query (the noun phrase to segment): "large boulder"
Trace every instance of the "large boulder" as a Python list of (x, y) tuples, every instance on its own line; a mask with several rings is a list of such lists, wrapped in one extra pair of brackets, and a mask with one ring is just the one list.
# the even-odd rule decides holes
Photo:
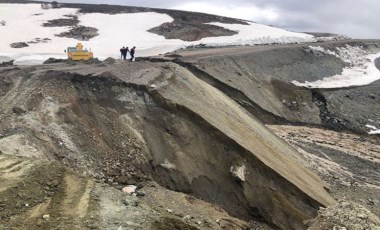
[(30, 46), (25, 42), (17, 42), (15, 43), (10, 44), (11, 47), (14, 48), (22, 48)]

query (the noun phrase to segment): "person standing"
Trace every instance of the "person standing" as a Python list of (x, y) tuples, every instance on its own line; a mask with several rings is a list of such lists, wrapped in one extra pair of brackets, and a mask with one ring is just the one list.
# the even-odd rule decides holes
[(122, 61), (124, 59), (125, 61), (126, 55), (126, 50), (124, 46), (120, 49), (121, 57)]
[(129, 52), (131, 57), (130, 60), (130, 62), (132, 62), (134, 58), (135, 52), (135, 47), (136, 49), (135, 45)]
[(124, 60), (128, 59), (127, 58), (128, 51), (130, 53), (129, 47), (126, 47), (125, 50), (125, 56)]

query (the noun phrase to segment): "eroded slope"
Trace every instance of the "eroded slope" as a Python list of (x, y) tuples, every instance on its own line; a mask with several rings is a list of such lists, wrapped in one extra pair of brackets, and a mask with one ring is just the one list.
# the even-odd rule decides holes
[[(273, 134), (235, 102), (220, 91), (200, 80), (183, 67), (175, 64), (147, 63), (130, 63), (78, 65), (56, 64), (35, 67), (3, 68), (0, 75), (3, 83), (2, 102), (0, 148), (15, 155), (29, 155), (56, 160), (76, 170), (117, 185), (136, 182), (141, 183), (153, 180), (170, 189), (187, 193), (219, 205), (233, 215), (246, 220), (261, 220), (282, 228), (304, 229), (303, 221), (314, 217), (319, 207), (333, 204), (333, 200), (324, 189), (322, 181), (310, 171), (294, 161), (295, 150)], [(7, 143), (17, 143), (14, 147)]]

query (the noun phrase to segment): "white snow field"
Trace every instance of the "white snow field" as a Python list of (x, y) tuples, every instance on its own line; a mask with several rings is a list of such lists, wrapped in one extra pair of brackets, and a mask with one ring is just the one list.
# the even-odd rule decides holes
[[(274, 43), (289, 43), (312, 42), (316, 40), (313, 36), (301, 33), (295, 33), (272, 27), (253, 23), (248, 25), (209, 23), (239, 32), (238, 35), (206, 38), (196, 42), (188, 42), (177, 39), (166, 39), (161, 36), (146, 31), (167, 22), (172, 22), (173, 18), (165, 14), (153, 13), (138, 13), (110, 15), (97, 13), (85, 14), (78, 14), (78, 10), (66, 8), (43, 10), (39, 4), (0, 4), (0, 21), (6, 22), (0, 25), (1, 40), (0, 45), (0, 62), (14, 60), (16, 65), (39, 64), (50, 57), (61, 58), (66, 58), (64, 51), (68, 46), (75, 46), (78, 41), (74, 39), (54, 36), (71, 29), (67, 27), (45, 27), (41, 25), (49, 20), (64, 18), (68, 18), (67, 15), (77, 15), (80, 22), (79, 25), (97, 28), (100, 35), (88, 41), (82, 42), (85, 47), (91, 49), (97, 58), (104, 59), (108, 57), (119, 58), (119, 50), (122, 46), (137, 47), (136, 56), (151, 56), (170, 52), (191, 45), (203, 44), (207, 46), (242, 45), (248, 45)], [(51, 39), (44, 43), (29, 44), (29, 47), (19, 48), (11, 48), (10, 44), (17, 42), (29, 42), (37, 38), (42, 39), (46, 38)]]
[(312, 82), (307, 82), (301, 83), (297, 81), (293, 81), (292, 83), (299, 86), (310, 88), (342, 88), (354, 86), (360, 86), (367, 85), (371, 83), (380, 79), (380, 73), (379, 69), (375, 65), (375, 59), (380, 58), (380, 53), (372, 54), (368, 53), (361, 47), (355, 47), (346, 45), (346, 47), (338, 48), (336, 52), (335, 51), (327, 50), (321, 47), (316, 47), (310, 46), (309, 48), (326, 54), (333, 55), (340, 58), (344, 61), (349, 64), (349, 67), (344, 68), (342, 74), (328, 77)]

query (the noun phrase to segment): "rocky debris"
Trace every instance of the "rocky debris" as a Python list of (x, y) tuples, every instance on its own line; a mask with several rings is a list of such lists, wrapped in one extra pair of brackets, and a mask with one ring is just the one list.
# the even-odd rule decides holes
[(2, 20), (0, 22), (0, 26), (6, 26), (6, 21)]
[(304, 52), (309, 53), (318, 57), (322, 57), (326, 55), (325, 53), (319, 50), (310, 48), (308, 48), (310, 47), (306, 48), (305, 47)]
[(175, 53), (169, 53), (165, 54), (165, 57), (175, 58), (179, 58), (183, 56), (182, 55)]
[(39, 38), (35, 38), (35, 39), (26, 43), (30, 44), (45, 43), (47, 43), (51, 41), (51, 39), (49, 38), (42, 38), (44, 39)]
[[(343, 119), (335, 115), (334, 112), (330, 111), (329, 108), (330, 108), (328, 102), (323, 94), (317, 90), (312, 90), (312, 102), (318, 107), (320, 112), (319, 116), (322, 122), (326, 125), (333, 129), (339, 130), (343, 130), (347, 129), (347, 122)], [(351, 95), (348, 96), (351, 97)]]
[(164, 218), (159, 221), (154, 222), (152, 225), (152, 229), (159, 230), (174, 230), (178, 229), (185, 230), (199, 230), (199, 228), (193, 226), (180, 220), (174, 218), (170, 218), (166, 217), (167, 218)]
[(137, 207), (139, 206), (140, 202), (138, 198), (135, 198), (131, 197), (133, 198), (128, 198), (127, 200), (127, 197), (124, 201), (124, 205), (128, 206)]
[(14, 64), (13, 65), (14, 61), (15, 60), (10, 60), (12, 61), (4, 62), (0, 63), (0, 67), (2, 67), (13, 66)]
[(167, 39), (180, 39), (186, 41), (198, 41), (202, 39), (207, 37), (230, 36), (237, 34), (236, 31), (229, 30), (225, 28), (213, 25), (205, 24), (196, 24), (185, 22), (173, 22), (169, 23), (165, 23), (157, 27), (150, 29), (149, 32), (155, 33), (163, 36)]
[(103, 61), (103, 63), (110, 64), (114, 64), (116, 61), (116, 59), (109, 57), (107, 58)]
[(79, 26), (75, 26), (70, 30), (66, 32), (62, 32), (62, 33), (56, 35), (56, 36), (61, 37), (73, 38), (82, 41), (88, 41), (93, 38), (99, 35), (98, 33), (98, 29), (91, 27)]
[(76, 61), (68, 59), (65, 62), (70, 65), (75, 65), (82, 64), (89, 65), (96, 64), (105, 65), (97, 58), (91, 58), (93, 59), (85, 60)]
[(67, 18), (59, 19), (49, 20), (48, 22), (44, 23), (43, 24), (44, 27), (62, 27), (75, 26), (79, 24), (79, 21), (77, 16), (73, 15), (68, 15), (66, 16), (71, 18)]
[(347, 229), (371, 229), (376, 230), (380, 229), (380, 219), (375, 215), (361, 205), (351, 202), (345, 201), (341, 201), (341, 202), (333, 206), (327, 208), (323, 208), (318, 212), (318, 216), (314, 219), (307, 222), (308, 226), (308, 230), (314, 230)]
[(14, 48), (22, 48), (30, 46), (25, 42), (17, 42), (15, 43), (10, 44), (11, 47)]
[(12, 108), (12, 111), (17, 115), (21, 115), (27, 112), (25, 108), (17, 106), (16, 106)]
[(102, 62), (97, 58), (93, 58), (88, 60), (82, 61), (84, 64), (101, 64)]
[(62, 59), (50, 58), (48, 59), (42, 63), (44, 64), (48, 64), (59, 63), (65, 62), (68, 60), (66, 59)]

